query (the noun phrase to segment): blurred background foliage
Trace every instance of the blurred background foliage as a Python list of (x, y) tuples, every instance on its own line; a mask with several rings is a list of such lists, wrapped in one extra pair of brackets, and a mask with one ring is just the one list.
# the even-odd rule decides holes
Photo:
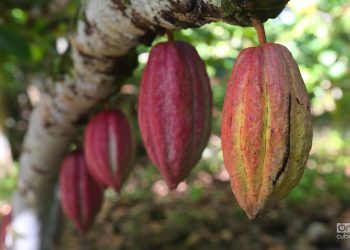
[[(291, 0), (279, 17), (265, 24), (268, 40), (283, 44), (289, 48), (298, 63), (311, 99), (314, 124), (314, 137), (313, 146), (304, 176), (300, 184), (287, 197), (280, 205), (306, 204), (311, 200), (319, 201), (320, 197), (339, 202), (345, 209), (350, 203), (349, 189), (350, 162), (350, 3), (346, 0), (313, 0), (305, 1)], [(17, 162), (31, 109), (40, 98), (40, 89), (44, 88), (45, 79), (61, 80), (65, 74), (72, 74), (72, 64), (69, 54), (69, 34), (73, 32), (79, 15), (80, 1), (16, 0), (18, 1), (2, 0), (0, 4), (0, 129), (10, 141), (14, 160), (11, 168), (0, 167), (0, 206), (9, 202), (11, 191), (15, 186), (18, 166)], [(214, 97), (213, 123), (212, 136), (201, 162), (195, 169), (187, 182), (181, 184), (178, 189), (170, 194), (155, 168), (148, 161), (143, 150), (140, 148), (140, 158), (138, 166), (126, 186), (121, 199), (132, 202), (151, 198), (158, 199), (162, 202), (177, 199), (189, 200), (195, 204), (203, 200), (207, 193), (220, 197), (220, 192), (231, 193), (227, 174), (224, 170), (220, 145), (221, 112), (226, 86), (235, 60), (239, 52), (243, 49), (257, 44), (257, 38), (254, 30), (220, 23), (212, 23), (198, 29), (188, 29), (176, 32), (175, 37), (193, 44), (205, 61), (211, 79)], [(139, 87), (140, 76), (148, 57), (150, 47), (138, 46), (139, 65), (133, 74), (121, 88), (122, 95), (131, 97), (129, 103), (133, 109)], [(186, 215), (176, 216), (176, 210), (170, 210), (166, 215), (169, 220), (174, 217), (186, 221)], [(108, 191), (106, 195), (112, 203), (117, 199), (112, 191)], [(208, 191), (208, 187), (216, 187), (216, 182), (226, 188)], [(130, 117), (137, 129), (135, 112), (129, 112)], [(229, 194), (232, 199), (230, 206), (236, 207), (233, 195)], [(122, 99), (119, 94), (115, 105), (119, 105)], [(158, 37), (154, 43), (165, 40), (165, 37)]]

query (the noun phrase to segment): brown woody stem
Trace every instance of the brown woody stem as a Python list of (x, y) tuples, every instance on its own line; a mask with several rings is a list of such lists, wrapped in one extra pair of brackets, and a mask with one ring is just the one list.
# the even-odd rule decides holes
[(257, 33), (259, 40), (259, 44), (262, 45), (266, 43), (267, 42), (266, 39), (266, 35), (263, 23), (259, 20), (258, 19), (254, 19), (252, 20), (253, 24), (253, 25)]
[(174, 41), (174, 36), (172, 31), (167, 30), (166, 33), (166, 34), (168, 41)]

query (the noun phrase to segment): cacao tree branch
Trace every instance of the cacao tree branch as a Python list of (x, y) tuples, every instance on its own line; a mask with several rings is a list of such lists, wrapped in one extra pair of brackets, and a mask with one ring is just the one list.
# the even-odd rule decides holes
[(54, 209), (56, 197), (55, 192), (59, 167), (69, 145), (74, 137), (81, 118), (93, 107), (107, 97), (115, 92), (117, 88), (136, 66), (136, 54), (133, 48), (142, 43), (150, 44), (157, 35), (167, 30), (175, 30), (191, 27), (197, 27), (212, 21), (221, 21), (242, 26), (250, 26), (253, 17), (263, 21), (277, 16), (289, 0), (166, 0), (162, 1), (154, 0), (88, 0), (84, 9), (84, 18), (78, 22), (76, 34), (71, 37), (72, 58), (74, 63), (74, 72), (73, 77), (68, 77), (63, 81), (54, 83), (43, 95), (40, 102), (32, 113), (28, 130), (24, 142), (20, 163), (21, 168), (18, 182), (18, 186), (13, 199), (13, 230), (11, 235), (13, 239), (12, 249), (52, 249), (52, 239), (58, 210)]

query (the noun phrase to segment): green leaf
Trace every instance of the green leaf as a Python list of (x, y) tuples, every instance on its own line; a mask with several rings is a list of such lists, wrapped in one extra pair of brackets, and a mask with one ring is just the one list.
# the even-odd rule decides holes
[(0, 26), (0, 51), (7, 53), (12, 54), (21, 59), (29, 59), (30, 57), (30, 52), (29, 45), (25, 39), (12, 30), (9, 29), (3, 26)]

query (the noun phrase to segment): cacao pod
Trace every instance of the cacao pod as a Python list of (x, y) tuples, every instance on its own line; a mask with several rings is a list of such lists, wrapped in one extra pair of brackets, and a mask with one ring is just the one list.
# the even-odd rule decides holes
[(267, 43), (257, 47), (245, 49), (240, 54), (234, 66), (227, 90), (224, 102), (222, 124), (222, 147), (225, 166), (230, 176), (232, 189), (239, 204), (251, 219), (263, 216), (273, 205), (287, 194), (299, 181), (303, 173), (312, 143), (312, 129), (309, 98), (303, 81), (297, 65), (288, 49), (281, 45), (272, 43)]
[(84, 145), (85, 151), (85, 157), (89, 171), (93, 178), (102, 185), (113, 187), (116, 192), (120, 192), (122, 186), (134, 166), (134, 159), (135, 149), (134, 140), (132, 134), (132, 130), (128, 120), (120, 110), (107, 110), (100, 112), (91, 119), (85, 131)]
[(11, 222), (12, 212), (10, 212), (3, 216), (0, 222), (0, 249), (5, 249), (5, 243), (7, 231), (7, 229)]
[(73, 221), (79, 231), (84, 234), (90, 227), (94, 219), (101, 207), (103, 200), (103, 188), (93, 180), (88, 171), (86, 165), (83, 152), (81, 151), (77, 151), (69, 154), (65, 159), (61, 167), (60, 178), (60, 197), (63, 210), (67, 217)]
[(151, 51), (147, 64), (142, 75), (140, 93), (138, 103), (138, 120), (142, 137), (146, 150), (152, 161), (158, 168), (170, 189), (176, 188), (179, 182), (185, 179), (199, 160), (209, 138), (211, 127), (212, 96), (210, 82), (203, 62), (194, 47), (187, 43), (180, 41), (170, 41), (157, 44)]

